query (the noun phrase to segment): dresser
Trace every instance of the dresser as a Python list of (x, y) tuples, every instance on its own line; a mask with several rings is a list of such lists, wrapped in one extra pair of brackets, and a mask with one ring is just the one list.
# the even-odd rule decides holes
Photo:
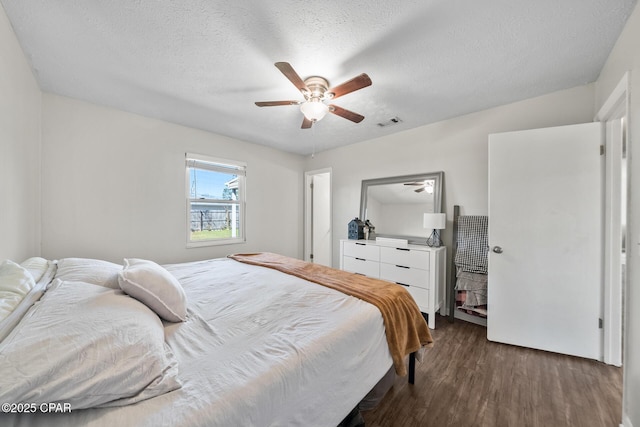
[(422, 312), (428, 315), (428, 324), (431, 329), (435, 329), (435, 313), (444, 306), (446, 275), (446, 247), (435, 248), (418, 245), (408, 245), (404, 247), (396, 247), (378, 243), (373, 240), (340, 240), (340, 269), (358, 274), (390, 281), (406, 287)]

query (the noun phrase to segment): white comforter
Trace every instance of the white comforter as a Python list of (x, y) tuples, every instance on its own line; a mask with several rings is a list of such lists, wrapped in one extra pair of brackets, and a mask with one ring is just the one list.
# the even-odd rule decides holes
[(164, 266), (180, 281), (188, 297), (188, 317), (185, 323), (165, 323), (166, 341), (179, 361), (179, 378), (183, 388), (125, 407), (80, 410), (65, 414), (33, 414), (17, 416), (0, 416), (0, 425), (95, 426), (289, 426), (295, 425), (336, 426), (390, 368), (392, 361), (388, 350), (381, 314), (374, 306), (336, 291), (272, 270), (223, 259)]

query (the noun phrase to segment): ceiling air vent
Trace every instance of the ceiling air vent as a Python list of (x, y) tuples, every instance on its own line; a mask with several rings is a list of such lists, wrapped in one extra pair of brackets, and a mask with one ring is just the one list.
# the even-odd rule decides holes
[(376, 124), (380, 127), (385, 127), (395, 125), (401, 123), (402, 121), (399, 117), (395, 116), (397, 117), (393, 117), (384, 122), (380, 122)]

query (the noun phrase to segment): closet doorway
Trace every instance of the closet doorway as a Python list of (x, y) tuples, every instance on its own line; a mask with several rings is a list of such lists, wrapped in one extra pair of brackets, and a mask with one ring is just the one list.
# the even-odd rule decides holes
[(305, 248), (305, 261), (311, 262), (327, 266), (332, 266), (332, 246), (331, 197), (331, 168), (319, 170), (311, 171), (305, 173), (305, 240), (304, 244)]

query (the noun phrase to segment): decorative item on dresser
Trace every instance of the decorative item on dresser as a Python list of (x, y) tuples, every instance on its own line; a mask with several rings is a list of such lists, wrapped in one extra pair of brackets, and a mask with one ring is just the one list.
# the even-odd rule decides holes
[(348, 227), (348, 238), (356, 240), (364, 238), (364, 229), (365, 223), (357, 217), (349, 222)]
[(428, 315), (428, 324), (431, 329), (435, 329), (435, 313), (444, 306), (446, 275), (446, 247), (431, 247), (419, 245), (408, 244), (407, 240), (378, 238), (374, 240), (340, 240), (340, 269), (367, 276), (394, 282), (405, 287), (413, 297), (421, 311)]

